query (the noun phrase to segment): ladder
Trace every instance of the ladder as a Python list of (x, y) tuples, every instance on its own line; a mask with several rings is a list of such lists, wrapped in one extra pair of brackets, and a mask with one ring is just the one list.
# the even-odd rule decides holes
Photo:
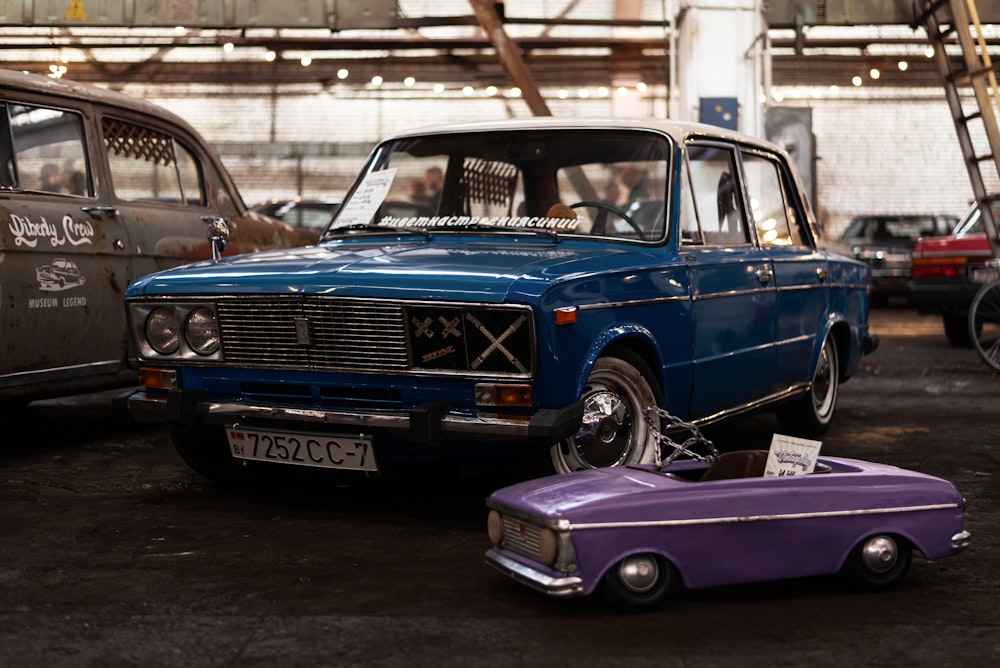
[[(957, 132), (966, 167), (971, 181), (975, 201), (978, 205), (994, 258), (1000, 258), (1000, 239), (998, 235), (998, 221), (994, 218), (990, 204), (991, 199), (984, 183), (983, 169), (991, 169), (1000, 179), (1000, 126), (997, 119), (1000, 112), (1000, 91), (997, 84), (997, 72), (1000, 68), (990, 60), (974, 0), (917, 0), (915, 10), (919, 13), (911, 27), (923, 27), (934, 50), (934, 59), (944, 82), (945, 94)], [(970, 113), (963, 110), (959, 88), (971, 88), (977, 108)], [(984, 135), (989, 147), (982, 154), (976, 151), (973, 137), (980, 138)], [(962, 56), (960, 64), (954, 61), (947, 51), (948, 46), (958, 46)], [(970, 124), (982, 124), (975, 133), (970, 130)]]

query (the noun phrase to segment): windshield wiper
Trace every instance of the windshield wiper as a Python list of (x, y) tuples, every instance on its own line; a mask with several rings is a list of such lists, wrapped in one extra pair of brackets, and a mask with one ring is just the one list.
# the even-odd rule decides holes
[(356, 223), (349, 225), (330, 229), (324, 234), (324, 238), (335, 236), (339, 233), (349, 235), (364, 232), (380, 235), (384, 234), (395, 235), (400, 234), (415, 235), (419, 235), (428, 240), (432, 239), (429, 231), (425, 229), (413, 227), (399, 227), (384, 225), (361, 223)]
[(468, 231), (480, 232), (484, 231), (497, 232), (508, 235), (523, 234), (539, 237), (546, 238), (556, 243), (558, 242), (558, 234), (555, 230), (548, 228), (503, 227), (487, 224), (478, 223), (450, 228), (441, 228), (439, 230), (454, 233), (460, 233)]

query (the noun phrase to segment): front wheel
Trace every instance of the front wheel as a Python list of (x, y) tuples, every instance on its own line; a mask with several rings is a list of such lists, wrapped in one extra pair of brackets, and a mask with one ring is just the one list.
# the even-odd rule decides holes
[(678, 580), (676, 569), (666, 560), (656, 554), (640, 554), (627, 557), (616, 564), (606, 573), (602, 581), (602, 590), (607, 599), (613, 604), (623, 610), (631, 612), (645, 612), (658, 608), (676, 590)]
[(220, 434), (215, 438), (176, 427), (170, 427), (171, 439), (179, 455), (188, 466), (202, 476), (219, 485), (234, 486), (249, 483), (256, 479), (255, 468), (233, 458), (229, 451), (224, 435)]
[(970, 339), (981, 359), (994, 370), (1000, 371), (1000, 281), (994, 281), (984, 285), (977, 293), (971, 305), (968, 327), (968, 334)]
[(912, 545), (904, 538), (887, 534), (878, 534), (869, 537), (860, 542), (851, 553), (844, 567), (844, 574), (856, 585), (868, 590), (879, 590), (888, 588), (899, 582), (908, 571), (912, 558)]
[(652, 381), (648, 366), (636, 355), (623, 351), (619, 355), (599, 358), (594, 365), (583, 393), (584, 413), (580, 429), (576, 435), (553, 446), (550, 453), (553, 467), (558, 474), (577, 470), (652, 462), (655, 457), (655, 440), (650, 425), (645, 418), (645, 407), (659, 405), (659, 395)]
[(779, 411), (778, 416), (781, 428), (790, 434), (808, 438), (822, 435), (830, 425), (835, 411), (840, 381), (840, 370), (837, 348), (832, 335), (828, 335), (825, 341), (812, 379), (810, 391), (807, 395), (783, 408)]

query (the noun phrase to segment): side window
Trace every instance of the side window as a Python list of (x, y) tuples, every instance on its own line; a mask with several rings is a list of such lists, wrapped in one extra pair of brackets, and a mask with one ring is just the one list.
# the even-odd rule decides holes
[(689, 143), (686, 148), (690, 185), (698, 221), (706, 244), (725, 245), (748, 243), (747, 227), (740, 201), (740, 190), (734, 152), (727, 147)]
[(688, 169), (682, 169), (680, 178), (681, 182), (680, 197), (680, 216), (681, 244), (702, 245), (704, 241), (698, 222), (698, 218), (694, 203), (690, 181), (690, 175)]
[(759, 242), (763, 246), (780, 246), (803, 245), (799, 230), (794, 209), (787, 200), (784, 180), (779, 165), (773, 160), (757, 153), (743, 152), (742, 159), (753, 220)]
[(121, 120), (107, 117), (101, 119), (113, 187), (118, 199), (151, 201), (175, 204), (204, 205), (206, 200), (199, 165), (193, 154), (167, 133)]
[(75, 112), (21, 104), (2, 104), (3, 118), (0, 127), (0, 185), (32, 191), (40, 191), (67, 195), (93, 196), (93, 188), (85, 145), (85, 136), (82, 118)]

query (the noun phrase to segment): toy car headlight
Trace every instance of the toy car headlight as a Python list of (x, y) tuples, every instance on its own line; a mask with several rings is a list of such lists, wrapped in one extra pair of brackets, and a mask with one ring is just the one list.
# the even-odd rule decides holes
[(547, 528), (542, 530), (539, 537), (539, 556), (541, 563), (550, 566), (554, 565), (559, 555), (559, 536), (551, 529)]
[(488, 535), (491, 544), (495, 545), (499, 545), (503, 538), (503, 521), (500, 513), (495, 510), (490, 510), (487, 523)]
[(146, 319), (145, 328), (146, 339), (151, 347), (158, 353), (162, 355), (169, 355), (175, 353), (179, 347), (180, 324), (174, 310), (166, 307), (159, 307), (150, 312)]
[(204, 307), (198, 307), (188, 315), (185, 325), (185, 339), (193, 351), (200, 355), (211, 355), (220, 349), (220, 338), (215, 313)]

